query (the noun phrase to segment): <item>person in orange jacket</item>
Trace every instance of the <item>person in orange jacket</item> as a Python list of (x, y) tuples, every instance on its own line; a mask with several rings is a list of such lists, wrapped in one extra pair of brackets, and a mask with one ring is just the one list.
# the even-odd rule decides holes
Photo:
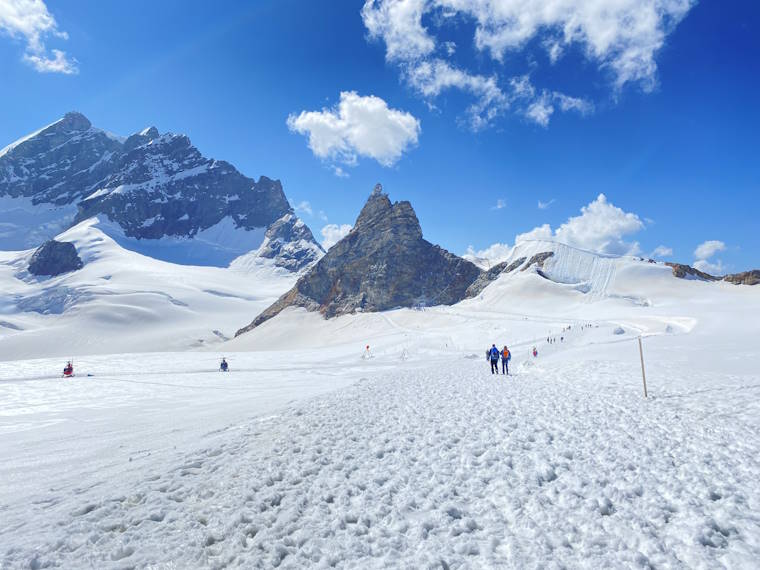
[(508, 375), (509, 373), (508, 368), (509, 362), (511, 359), (511, 354), (506, 344), (501, 351), (502, 371), (503, 374)]

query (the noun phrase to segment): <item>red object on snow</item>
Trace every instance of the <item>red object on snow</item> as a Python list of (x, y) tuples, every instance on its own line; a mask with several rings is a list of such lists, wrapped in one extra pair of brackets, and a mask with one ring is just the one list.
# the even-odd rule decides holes
[(68, 377), (73, 376), (74, 372), (73, 365), (69, 362), (64, 369), (62, 374), (66, 377)]

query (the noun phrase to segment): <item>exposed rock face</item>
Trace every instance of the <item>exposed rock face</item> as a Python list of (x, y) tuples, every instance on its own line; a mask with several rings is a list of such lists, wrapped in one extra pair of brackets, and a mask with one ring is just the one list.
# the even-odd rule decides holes
[(723, 280), (736, 284), (751, 285), (755, 285), (760, 283), (760, 270), (751, 270), (749, 271), (743, 272), (735, 274), (730, 274), (725, 276)]
[(671, 267), (674, 276), (680, 278), (694, 278), (709, 281), (716, 281), (718, 278), (701, 271), (688, 265), (670, 262), (665, 262), (665, 265)]
[(539, 253), (531, 257), (528, 263), (523, 267), (522, 271), (525, 271), (535, 264), (539, 270), (543, 268), (543, 264), (546, 260), (554, 255), (554, 251), (549, 251), (545, 252)]
[(34, 252), (30, 261), (29, 268), (29, 272), (38, 276), (54, 276), (80, 269), (83, 267), (83, 263), (78, 255), (74, 244), (67, 242), (62, 242), (51, 240), (45, 243)]
[(293, 288), (259, 316), (248, 326), (238, 331), (238, 335), (248, 331), (275, 316), (287, 307), (296, 306), (320, 312), (328, 318), (358, 311), (379, 311), (400, 307), (410, 307), (422, 304), (426, 305), (453, 304), (465, 298), (467, 290), (482, 272), (473, 264), (425, 241), (417, 217), (408, 201), (392, 203), (378, 184), (360, 214), (351, 232), (329, 250), (325, 256), (300, 279)]
[(32, 135), (0, 151), (0, 196), (29, 197), (35, 204), (46, 203), (57, 205), (69, 204), (82, 197), (95, 184), (114, 170), (123, 145), (120, 139), (101, 130), (93, 128), (89, 120), (78, 112), (66, 113), (63, 118)]
[(468, 288), (466, 297), (474, 297), (478, 295), (493, 281), (497, 279), (500, 275), (510, 273), (524, 263), (526, 259), (525, 257), (521, 257), (510, 264), (508, 261), (502, 262), (496, 265), (480, 275), (476, 281)]
[[(269, 227), (290, 215), (292, 228), (299, 222), (285, 196), (280, 182), (263, 176), (257, 181), (244, 176), (229, 163), (204, 157), (185, 135), (161, 134), (153, 126), (125, 139), (93, 127), (88, 119), (78, 113), (68, 113), (64, 118), (0, 151), (0, 197), (31, 199), (31, 203), (61, 208), (60, 220), (50, 220), (50, 208), (45, 223), (50, 225), (50, 237), (75, 223), (96, 215), (103, 215), (120, 226), (127, 237), (142, 239), (160, 239), (166, 236), (190, 238), (228, 218), (236, 230), (273, 229), (285, 255), (280, 266), (297, 270), (317, 260), (323, 252), (308, 228), (301, 221), (298, 232), (289, 231), (296, 240), (286, 245), (281, 223), (274, 229)], [(1, 236), (0, 249), (5, 249)]]
[(315, 240), (309, 228), (295, 215), (288, 213), (268, 227), (264, 242), (256, 254), (261, 257), (275, 260), (275, 265), (293, 271), (297, 271), (318, 259), (324, 254), (324, 250)]

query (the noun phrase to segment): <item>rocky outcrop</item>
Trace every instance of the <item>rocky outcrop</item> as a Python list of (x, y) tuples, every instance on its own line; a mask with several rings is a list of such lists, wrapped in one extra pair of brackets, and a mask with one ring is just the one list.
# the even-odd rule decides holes
[(526, 257), (521, 257), (511, 263), (507, 261), (498, 264), (481, 274), (476, 280), (468, 289), (466, 293), (467, 298), (474, 297), (478, 295), (493, 281), (503, 274), (509, 274), (525, 262)]
[(539, 271), (544, 268), (543, 267), (545, 260), (555, 255), (553, 251), (548, 251), (546, 252), (542, 252), (534, 255), (523, 268), (522, 271), (526, 271), (535, 264)]
[(760, 270), (752, 270), (748, 271), (724, 276), (723, 280), (734, 284), (751, 285), (755, 285), (760, 283)]
[(410, 203), (405, 201), (392, 203), (378, 184), (359, 215), (351, 232), (329, 250), (319, 262), (300, 278), (294, 287), (246, 327), (238, 331), (238, 335), (248, 331), (277, 315), (285, 308), (295, 306), (322, 313), (327, 318), (359, 311), (373, 312), (395, 308), (425, 305), (449, 305), (464, 299), (468, 289), (482, 273), (475, 265), (424, 240), (419, 222)]
[(118, 138), (92, 126), (89, 120), (80, 113), (70, 112), (58, 121), (0, 151), (0, 196), (29, 197), (34, 204), (47, 203), (55, 205), (69, 204), (81, 199), (87, 191), (114, 170), (121, 152), (122, 141)]
[(46, 242), (33, 253), (29, 265), (29, 272), (34, 275), (41, 276), (55, 276), (77, 270), (83, 268), (83, 263), (79, 256), (73, 243), (51, 240)]
[[(0, 151), (0, 195), (51, 206), (45, 209), (47, 218), (37, 226), (51, 227), (46, 239), (87, 218), (100, 216), (118, 224), (126, 237), (139, 239), (190, 238), (224, 221), (225, 225), (244, 232), (265, 228), (274, 235), (284, 256), (278, 263), (283, 267), (299, 269), (317, 259), (322, 250), (302, 221), (297, 232), (289, 231), (297, 239), (285, 244), (280, 220), (288, 215), (293, 230), (299, 221), (287, 200), (280, 182), (263, 176), (257, 181), (243, 175), (227, 162), (204, 157), (185, 135), (162, 133), (152, 126), (125, 139), (93, 127), (88, 119), (79, 113), (68, 113), (62, 119)], [(61, 209), (60, 219), (49, 219), (54, 208)], [(30, 218), (36, 214), (24, 206)], [(0, 250), (5, 248), (0, 235)]]
[(257, 252), (258, 257), (274, 260), (276, 266), (285, 268), (291, 271), (298, 271), (312, 264), (324, 255), (324, 250), (315, 240), (310, 230), (303, 221), (293, 214), (288, 213), (270, 226), (267, 231), (264, 242)]
[(665, 265), (671, 267), (674, 276), (678, 278), (685, 278), (698, 279), (708, 281), (715, 281), (719, 279), (716, 277), (701, 271), (688, 265), (671, 262), (665, 262)]

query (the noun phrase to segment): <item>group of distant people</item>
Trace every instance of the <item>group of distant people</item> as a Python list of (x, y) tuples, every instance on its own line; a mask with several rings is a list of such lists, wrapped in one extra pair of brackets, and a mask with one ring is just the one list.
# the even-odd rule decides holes
[[(560, 336), (555, 335), (553, 336), (551, 335), (547, 337), (547, 344), (554, 344), (558, 341), (562, 343), (564, 342), (564, 333), (572, 331), (572, 325), (568, 325), (567, 327), (563, 327)], [(586, 329), (592, 328), (592, 324), (588, 323), (580, 324), (580, 330), (582, 331)], [(578, 330), (578, 327), (575, 329)]]
[[(63, 377), (74, 377), (74, 369), (72, 361), (68, 361), (65, 366), (63, 370)], [(219, 370), (222, 372), (229, 372), (229, 365), (224, 356), (221, 360)]]

